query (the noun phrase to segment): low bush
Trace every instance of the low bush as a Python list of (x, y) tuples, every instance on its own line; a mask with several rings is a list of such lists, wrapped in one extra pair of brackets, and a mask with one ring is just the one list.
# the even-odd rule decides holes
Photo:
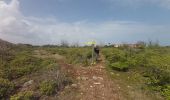
[(114, 63), (113, 63), (110, 65), (112, 69), (119, 71), (128, 71), (128, 65), (129, 64), (120, 62), (116, 62)]
[(109, 64), (108, 64), (111, 69), (119, 71), (128, 71), (129, 68), (132, 64), (134, 66), (131, 60), (133, 59), (128, 59), (127, 56), (126, 52), (122, 50), (116, 49), (118, 48), (114, 48), (112, 49), (107, 49), (109, 50), (105, 49), (103, 52), (106, 58), (106, 60), (107, 60)]
[(64, 48), (49, 48), (46, 50), (53, 54), (55, 53), (65, 56), (67, 60), (66, 61), (71, 64), (79, 64), (86, 65), (84, 66), (90, 65), (91, 59), (92, 57), (91, 48), (86, 47), (88, 48), (66, 48), (62, 47)]
[[(105, 56), (109, 66), (109, 68), (119, 71), (128, 71), (128, 69), (132, 69), (138, 71), (139, 73), (140, 71), (142, 76), (147, 77), (146, 79), (147, 79), (146, 83), (151, 89), (155, 91), (162, 92), (164, 96), (168, 98), (167, 100), (170, 100), (170, 91), (169, 87), (166, 86), (170, 84), (170, 48), (146, 48), (141, 50), (137, 50), (135, 49), (129, 50), (114, 48), (104, 48), (103, 51), (103, 53)], [(138, 70), (138, 67), (142, 68), (144, 70)]]
[(20, 52), (22, 53), (17, 53), (13, 59), (14, 60), (12, 60), (7, 64), (6, 68), (4, 68), (5, 75), (3, 76), (7, 76), (8, 79), (15, 79), (24, 75), (29, 74), (39, 69), (40, 67), (41, 69), (41, 64), (43, 60), (39, 58), (34, 57), (30, 54), (32, 53), (26, 52)]
[(143, 76), (148, 77), (149, 77), (150, 80), (148, 84), (155, 86), (167, 86), (165, 85), (170, 84), (170, 72), (169, 72), (166, 70), (161, 69), (153, 67), (151, 67), (147, 68), (147, 69), (143, 75)]
[(45, 95), (52, 95), (55, 91), (57, 86), (56, 82), (52, 81), (44, 81), (40, 84), (39, 89), (40, 87), (40, 92)]
[(15, 85), (11, 82), (9, 80), (0, 78), (0, 99), (4, 98), (9, 95), (11, 94), (14, 89)]
[(126, 61), (126, 53), (124, 51), (116, 49), (113, 49), (109, 56), (108, 55), (108, 60), (112, 63), (121, 61), (122, 62)]
[(35, 98), (33, 92), (34, 91), (27, 91), (25, 92), (21, 92), (17, 94), (10, 97), (10, 100), (35, 100)]
[(165, 96), (166, 100), (170, 100), (170, 85), (167, 85), (162, 91), (162, 95)]

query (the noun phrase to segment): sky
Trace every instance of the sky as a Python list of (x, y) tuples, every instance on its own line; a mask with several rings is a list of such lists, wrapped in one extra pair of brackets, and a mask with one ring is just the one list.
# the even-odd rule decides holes
[(94, 40), (100, 43), (134, 43), (138, 41), (144, 41), (148, 42), (150, 40), (154, 41), (158, 41), (162, 45), (170, 45), (170, 0), (0, 0), (0, 38), (14, 43), (22, 43), (38, 45), (51, 44), (58, 44), (62, 41), (65, 40), (71, 43), (78, 43), (83, 44), (86, 42)]

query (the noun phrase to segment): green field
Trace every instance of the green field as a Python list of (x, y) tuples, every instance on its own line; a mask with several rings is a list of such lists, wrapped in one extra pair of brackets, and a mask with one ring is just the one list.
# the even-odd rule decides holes
[[(13, 46), (0, 51), (0, 57), (3, 59), (0, 59), (0, 98), (3, 100), (7, 99), (14, 100), (34, 100), (40, 99), (44, 96), (53, 96), (58, 92), (62, 91), (64, 87), (71, 84), (75, 82), (71, 72), (66, 70), (73, 69), (70, 67), (65, 67), (70, 65), (78, 67), (79, 66), (87, 67), (91, 65), (91, 59), (92, 59), (90, 47), (79, 47), (75, 48), (61, 47), (49, 47), (19, 46)], [(158, 100), (162, 100), (163, 97), (167, 100), (170, 100), (170, 48), (166, 47), (159, 47), (133, 48), (126, 48), (128, 47), (120, 48), (106, 47), (102, 47), (101, 50), (102, 51), (101, 56), (104, 56), (105, 64), (108, 72), (113, 80), (114, 81), (121, 86), (121, 91), (124, 97), (130, 100), (136, 95), (137, 96), (142, 92), (150, 97)], [(28, 85), (31, 84), (31, 87)]]

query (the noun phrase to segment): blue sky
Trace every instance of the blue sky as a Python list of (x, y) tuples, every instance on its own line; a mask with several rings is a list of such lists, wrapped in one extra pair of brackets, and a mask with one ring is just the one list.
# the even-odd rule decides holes
[(43, 44), (58, 44), (62, 40), (66, 40), (72, 43), (78, 42), (82, 44), (87, 41), (95, 40), (99, 43), (101, 42), (106, 43), (110, 42), (115, 43), (123, 43), (121, 42), (133, 43), (137, 41), (145, 41), (152, 40), (154, 41), (159, 40), (161, 45), (170, 45), (170, 19), (170, 0), (0, 0), (0, 38), (13, 42), (18, 43)]
[[(24, 15), (42, 17), (53, 16), (63, 21), (68, 21), (68, 22), (72, 21), (83, 20), (87, 20), (91, 21), (100, 22), (108, 20), (123, 20), (142, 21), (156, 24), (163, 23), (168, 23), (170, 22), (169, 17), (170, 19), (170, 9), (165, 8), (155, 4), (148, 4), (142, 5), (134, 3), (134, 5), (124, 5), (120, 2), (111, 2), (108, 0), (21, 0), (21, 9), (24, 14)], [(123, 3), (126, 0), (122, 0)]]

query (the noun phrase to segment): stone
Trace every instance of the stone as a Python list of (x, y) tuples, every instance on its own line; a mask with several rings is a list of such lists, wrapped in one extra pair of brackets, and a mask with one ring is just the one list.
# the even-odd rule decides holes
[(81, 77), (82, 80), (88, 80), (88, 77)]
[(103, 80), (103, 77), (98, 77), (98, 79)]
[(78, 78), (77, 76), (77, 80), (80, 80), (81, 79), (80, 75)]
[(100, 85), (102, 83), (97, 82), (99, 83), (93, 83), (96, 85)]
[(96, 80), (99, 78), (95, 76), (94, 77), (93, 75), (93, 79)]
[(72, 84), (71, 86), (75, 88), (79, 85), (76, 84)]
[(24, 83), (23, 87), (27, 87), (33, 84), (34, 81), (32, 80), (29, 81)]
[(101, 69), (104, 69), (106, 67), (100, 66)]
[(127, 87), (130, 88), (129, 84)]

